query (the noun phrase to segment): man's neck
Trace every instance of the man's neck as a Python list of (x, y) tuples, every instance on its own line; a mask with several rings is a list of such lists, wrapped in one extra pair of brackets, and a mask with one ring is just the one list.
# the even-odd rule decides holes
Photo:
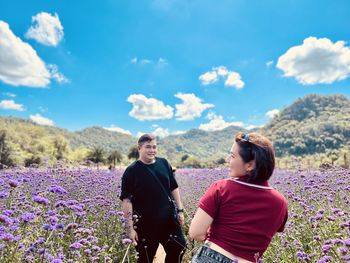
[(140, 158), (139, 160), (145, 164), (151, 164), (155, 163), (156, 159), (155, 158), (151, 160), (145, 160)]

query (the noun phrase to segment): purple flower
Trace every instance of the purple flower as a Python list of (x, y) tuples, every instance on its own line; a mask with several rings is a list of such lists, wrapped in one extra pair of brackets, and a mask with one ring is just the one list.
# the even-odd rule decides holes
[(98, 246), (94, 245), (93, 244), (92, 249), (96, 251), (100, 251), (102, 249)]
[(8, 210), (4, 210), (2, 213), (2, 214), (10, 217), (13, 216), (14, 212), (15, 211), (11, 210), (7, 209)]
[(69, 208), (75, 212), (83, 212), (83, 208), (81, 206), (75, 205), (70, 205)]
[(44, 224), (43, 227), (43, 229), (47, 231), (51, 231), (53, 229), (51, 225), (47, 224)]
[(344, 244), (348, 246), (350, 246), (350, 238), (345, 240), (344, 239)]
[(69, 246), (69, 247), (73, 249), (78, 249), (82, 248), (82, 244), (78, 243), (80, 242), (76, 242), (72, 244)]
[(59, 186), (53, 186), (49, 188), (49, 191), (53, 193), (59, 194), (63, 194), (66, 193), (66, 190), (63, 188)]
[(331, 246), (329, 245), (323, 245), (322, 248), (323, 252), (326, 253), (331, 249)]
[(0, 215), (0, 222), (4, 223), (8, 225), (12, 225), (13, 224), (13, 220), (9, 217), (5, 215)]
[(338, 247), (338, 251), (340, 255), (346, 255), (348, 251), (346, 247), (340, 247), (339, 249)]
[(55, 225), (55, 228), (58, 229), (63, 229), (64, 227), (64, 225), (62, 224), (59, 224)]
[(34, 201), (40, 204), (48, 205), (50, 203), (48, 199), (44, 197), (40, 196), (34, 196), (33, 199)]
[(58, 201), (53, 205), (57, 208), (58, 207), (62, 207), (60, 206), (65, 207), (67, 206), (65, 201)]
[(1, 237), (1, 240), (6, 241), (10, 241), (14, 240), (14, 236), (12, 234), (8, 233), (5, 234), (4, 233)]
[(4, 198), (8, 196), (8, 193), (4, 192), (0, 192), (0, 198)]
[(128, 238), (124, 238), (126, 239), (122, 239), (122, 243), (125, 245), (131, 244), (132, 242), (132, 240)]
[(8, 181), (10, 182), (8, 183), (10, 186), (10, 187), (14, 188), (18, 187), (19, 183), (17, 180), (12, 179)]
[(22, 215), (20, 219), (25, 222), (30, 222), (34, 220), (35, 219), (35, 215), (32, 213), (26, 213)]
[(48, 219), (48, 220), (51, 224), (52, 225), (56, 225), (59, 219), (58, 220), (57, 216), (50, 216)]

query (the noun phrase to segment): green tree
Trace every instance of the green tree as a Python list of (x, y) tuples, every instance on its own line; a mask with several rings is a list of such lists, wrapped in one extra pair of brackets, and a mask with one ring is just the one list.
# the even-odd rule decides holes
[(1, 132), (0, 130), (0, 169), (4, 169), (5, 167), (9, 167), (14, 166), (14, 162), (12, 158), (11, 157), (11, 151), (8, 145), (7, 144), (6, 137), (6, 133), (3, 129)]
[(138, 147), (136, 146), (132, 146), (134, 147), (131, 147), (128, 154), (128, 158), (131, 159), (138, 159), (139, 157)]
[(96, 147), (88, 154), (87, 159), (88, 160), (89, 160), (96, 164), (97, 166), (98, 169), (99, 167), (99, 163), (103, 163), (105, 159), (104, 158), (104, 152), (103, 148), (99, 147)]
[(107, 158), (108, 162), (108, 164), (112, 165), (113, 169), (114, 167), (115, 169), (116, 163), (120, 163), (122, 159), (122, 155), (116, 150), (115, 150), (111, 152), (110, 153)]
[(224, 165), (226, 162), (225, 158), (219, 158), (216, 162), (216, 164), (220, 165)]
[(24, 162), (25, 167), (28, 167), (33, 166), (37, 167), (41, 164), (42, 160), (39, 156), (35, 155), (33, 155), (30, 157), (25, 159)]
[(57, 160), (61, 160), (65, 158), (67, 155), (69, 151), (69, 143), (67, 140), (67, 139), (60, 135), (61, 136), (56, 136), (53, 138), (54, 154), (54, 155)]
[(189, 157), (189, 155), (187, 154), (183, 155), (181, 158), (181, 162), (185, 162)]

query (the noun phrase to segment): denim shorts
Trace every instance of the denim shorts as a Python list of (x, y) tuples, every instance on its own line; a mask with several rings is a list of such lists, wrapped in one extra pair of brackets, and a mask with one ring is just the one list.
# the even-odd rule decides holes
[(197, 252), (194, 256), (191, 261), (191, 263), (234, 263), (238, 262), (237, 260), (233, 259), (233, 260), (210, 248), (204, 245), (200, 247)]

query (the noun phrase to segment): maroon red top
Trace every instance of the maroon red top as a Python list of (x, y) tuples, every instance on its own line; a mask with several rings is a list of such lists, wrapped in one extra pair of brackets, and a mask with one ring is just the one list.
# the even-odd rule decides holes
[(200, 200), (198, 206), (214, 219), (208, 231), (208, 236), (207, 240), (213, 242), (232, 254), (250, 261), (255, 262), (257, 258), (260, 258), (266, 250), (273, 236), (277, 232), (282, 232), (288, 216), (288, 205), (286, 200), (280, 193), (269, 186), (267, 181), (260, 184), (248, 184), (244, 177), (237, 180), (228, 179), (224, 180), (220, 180), (212, 184)]

